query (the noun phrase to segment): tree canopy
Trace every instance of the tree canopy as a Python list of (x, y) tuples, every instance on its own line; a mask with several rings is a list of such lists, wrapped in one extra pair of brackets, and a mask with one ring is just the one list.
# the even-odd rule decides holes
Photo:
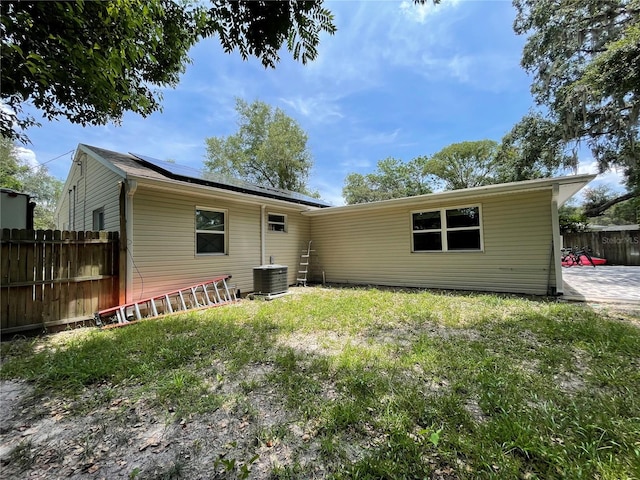
[[(468, 141), (450, 144), (431, 156), (419, 156), (408, 162), (393, 158), (389, 158), (379, 161), (375, 172), (367, 174), (351, 173), (346, 177), (343, 189), (343, 196), (347, 204), (360, 203), (419, 195), (442, 189), (451, 190), (550, 176), (563, 161), (564, 157), (555, 151), (542, 151), (545, 145), (531, 145), (524, 131), (516, 130), (509, 133), (501, 145), (492, 140)], [(537, 154), (542, 155), (530, 164), (522, 160), (524, 154), (532, 157)]]
[(498, 183), (498, 167), (497, 163), (498, 143), (492, 140), (481, 140), (479, 141), (468, 141), (451, 144), (424, 161), (424, 173), (433, 177), (435, 182), (443, 185), (445, 189), (451, 190), (475, 187), (494, 183)]
[(432, 155), (421, 156), (407, 162), (393, 158), (378, 161), (376, 172), (368, 174), (351, 173), (346, 177), (343, 189), (343, 196), (347, 204), (362, 203), (380, 200), (418, 195), (441, 189), (452, 190), (552, 176), (559, 169), (574, 165), (575, 157), (566, 154), (563, 148), (552, 139), (546, 144), (545, 139), (555, 131), (552, 124), (540, 116), (532, 114), (523, 122), (515, 127), (505, 136), (500, 144), (492, 140), (465, 141), (449, 145)]
[(399, 159), (390, 157), (377, 162), (377, 171), (364, 175), (357, 173), (351, 173), (346, 177), (343, 189), (343, 196), (347, 204), (353, 204), (384, 200), (430, 193), (432, 189), (427, 185), (423, 170), (423, 158), (418, 158), (406, 163)]
[(640, 158), (639, 127), (640, 105), (640, 0), (513, 0), (517, 11), (514, 29), (517, 34), (528, 35), (522, 58), (522, 65), (533, 77), (531, 91), (537, 103), (541, 106), (548, 121), (555, 126), (557, 133), (550, 138), (562, 147), (574, 142), (587, 142), (602, 171), (617, 167), (624, 171), (629, 189), (637, 191), (640, 184), (638, 162)]
[(4, 137), (0, 137), (0, 187), (17, 191), (21, 191), (24, 185), (22, 179), (24, 175), (28, 173), (29, 168), (20, 161), (17, 156), (14, 143), (9, 139)]
[(279, 108), (273, 109), (270, 105), (257, 100), (249, 104), (244, 100), (236, 98), (236, 110), (238, 117), (238, 132), (227, 137), (210, 137), (205, 140), (207, 149), (205, 165), (210, 171), (220, 175), (243, 179), (253, 184), (308, 194), (313, 194), (308, 191), (307, 182), (313, 163), (312, 156), (307, 146), (307, 135), (295, 120), (288, 116)]
[(502, 139), (497, 156), (498, 177), (500, 182), (520, 181), (551, 176), (560, 170), (577, 167), (577, 155), (568, 152), (563, 142), (560, 130), (555, 123), (535, 112), (531, 112), (523, 117)]
[(18, 157), (14, 142), (4, 137), (0, 137), (0, 187), (12, 189), (30, 195), (36, 204), (34, 212), (34, 229), (55, 229), (54, 213), (57, 201), (63, 187), (63, 182), (50, 175), (45, 166), (32, 167), (24, 160)]
[(161, 108), (161, 94), (158, 87), (174, 87), (189, 60), (188, 51), (200, 38), (218, 36), (223, 50), (229, 53), (237, 50), (244, 59), (254, 56), (266, 67), (273, 67), (278, 62), (280, 48), (285, 45), (296, 59), (304, 63), (316, 57), (320, 31), (335, 33), (332, 14), (322, 6), (322, 0), (306, 1), (238, 1), (212, 0), (209, 4), (199, 1), (150, 0), (140, 4), (132, 0), (94, 1), (75, 0), (66, 2), (21, 1), (0, 3), (2, 43), (2, 83), (0, 117), (0, 134), (10, 139), (27, 140), (24, 129), (37, 123), (34, 117), (24, 113), (24, 105), (31, 103), (48, 119), (63, 117), (74, 123), (97, 125), (121, 121), (125, 112), (130, 111), (146, 116)]

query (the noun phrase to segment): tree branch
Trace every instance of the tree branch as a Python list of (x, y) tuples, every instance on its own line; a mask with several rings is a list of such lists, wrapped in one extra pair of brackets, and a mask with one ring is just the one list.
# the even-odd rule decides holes
[(614, 198), (603, 203), (602, 204), (590, 207), (584, 212), (587, 217), (594, 217), (602, 215), (607, 209), (614, 205), (619, 203), (630, 199), (635, 197), (639, 195), (638, 192), (630, 192), (621, 196)]

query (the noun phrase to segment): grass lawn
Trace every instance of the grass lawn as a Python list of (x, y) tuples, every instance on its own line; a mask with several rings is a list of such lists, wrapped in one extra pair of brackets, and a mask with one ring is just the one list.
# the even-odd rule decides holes
[[(3, 343), (0, 378), (30, 388), (15, 412), (19, 419), (2, 428), (2, 475), (92, 478), (273, 478), (396, 479), (407, 478), (640, 479), (640, 323), (637, 313), (597, 310), (582, 306), (496, 295), (379, 290), (306, 288), (271, 302), (243, 300), (240, 304), (147, 321), (124, 328), (105, 330), (89, 329)], [(56, 435), (45, 435), (43, 421)]]

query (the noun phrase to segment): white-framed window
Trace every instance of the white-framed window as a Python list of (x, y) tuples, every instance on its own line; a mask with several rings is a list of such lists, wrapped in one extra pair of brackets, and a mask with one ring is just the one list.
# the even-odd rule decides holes
[(481, 220), (481, 209), (479, 205), (452, 208), (445, 208), (415, 212), (411, 212), (412, 226), (412, 252), (455, 251), (483, 251)]
[(227, 220), (227, 212), (224, 210), (214, 210), (206, 208), (196, 207), (195, 214), (195, 220), (196, 254), (227, 254), (227, 240), (226, 236)]
[(272, 213), (268, 213), (268, 231), (275, 232), (282, 232), (287, 233), (287, 216), (283, 214)]
[(105, 225), (104, 214), (104, 207), (101, 207), (92, 211), (92, 217), (93, 231), (99, 231), (104, 230)]

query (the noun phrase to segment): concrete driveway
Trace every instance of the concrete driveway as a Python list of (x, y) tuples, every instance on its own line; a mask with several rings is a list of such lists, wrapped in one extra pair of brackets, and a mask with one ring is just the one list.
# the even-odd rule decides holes
[(581, 266), (563, 267), (564, 293), (563, 298), (569, 300), (603, 302), (631, 303), (640, 305), (640, 266), (612, 266), (605, 265), (596, 267), (588, 266)]

